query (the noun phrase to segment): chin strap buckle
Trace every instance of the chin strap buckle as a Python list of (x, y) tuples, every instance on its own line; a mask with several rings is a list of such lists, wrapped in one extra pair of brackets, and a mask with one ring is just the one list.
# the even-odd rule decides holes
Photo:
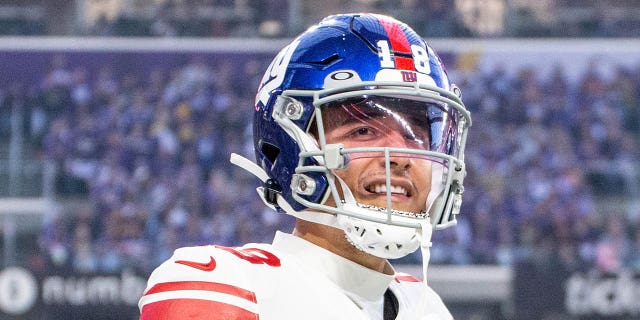
[(278, 184), (277, 182), (272, 179), (268, 179), (264, 182), (263, 195), (264, 193), (264, 198), (266, 202), (277, 207), (278, 207), (278, 205), (277, 200), (282, 191), (282, 189)]

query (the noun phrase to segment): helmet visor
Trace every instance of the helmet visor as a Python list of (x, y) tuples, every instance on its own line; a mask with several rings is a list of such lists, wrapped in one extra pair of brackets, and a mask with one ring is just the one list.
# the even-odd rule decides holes
[[(387, 147), (421, 151), (416, 153), (410, 152), (403, 156), (412, 157), (427, 158), (432, 161), (441, 161), (429, 155), (436, 153), (455, 156), (456, 117), (451, 112), (452, 108), (441, 102), (425, 100), (409, 99), (402, 97), (374, 96), (362, 96), (336, 100), (320, 106), (322, 129), (321, 143), (335, 144), (340, 143), (344, 145), (345, 149), (364, 147)], [(363, 152), (351, 154), (351, 158), (366, 157), (376, 157), (371, 153)]]
[[(456, 117), (446, 103), (420, 97), (371, 95), (362, 95), (333, 100), (317, 106), (316, 113), (317, 128), (311, 128), (311, 133), (319, 129), (321, 150), (330, 145), (341, 145), (341, 150), (349, 164), (344, 170), (338, 169), (333, 171), (340, 182), (342, 192), (333, 192), (334, 196), (342, 195), (334, 203), (355, 203), (383, 208), (390, 215), (405, 216), (409, 213), (416, 218), (421, 218), (431, 205), (430, 199), (441, 193), (444, 188), (442, 174), (450, 164), (452, 154), (456, 152), (452, 142), (455, 140)], [(362, 162), (367, 159), (381, 159), (374, 162)], [(325, 159), (324, 163), (331, 163), (331, 159)], [(355, 165), (358, 169), (350, 170)]]

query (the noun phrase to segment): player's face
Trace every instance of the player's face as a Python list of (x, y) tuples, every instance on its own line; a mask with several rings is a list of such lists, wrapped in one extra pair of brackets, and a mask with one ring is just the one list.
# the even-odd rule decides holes
[[(365, 147), (386, 147), (427, 150), (429, 146), (429, 133), (420, 114), (424, 115), (426, 111), (419, 112), (405, 105), (407, 112), (401, 112), (383, 104), (391, 102), (382, 100), (356, 103), (348, 103), (328, 107), (322, 111), (325, 128), (325, 137), (328, 144), (342, 143), (345, 149)], [(425, 211), (427, 197), (430, 191), (432, 162), (423, 156), (392, 151), (389, 158), (390, 162), (391, 199), (393, 209), (407, 212), (418, 213)], [(359, 203), (377, 206), (383, 208), (387, 207), (387, 197), (385, 159), (383, 152), (363, 152), (349, 154), (350, 160), (346, 169), (335, 170), (335, 174), (345, 182)]]

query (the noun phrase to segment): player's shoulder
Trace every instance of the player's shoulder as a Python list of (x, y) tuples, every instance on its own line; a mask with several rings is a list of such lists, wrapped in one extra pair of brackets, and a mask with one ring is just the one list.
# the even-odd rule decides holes
[(397, 272), (394, 277), (394, 278), (390, 284), (390, 287), (397, 297), (404, 300), (408, 300), (419, 299), (425, 295), (426, 291), (431, 290), (423, 282), (422, 280), (410, 274)]
[(241, 247), (207, 246), (185, 247), (175, 250), (173, 256), (156, 268), (149, 277), (147, 287), (139, 303), (142, 315), (141, 319), (183, 319), (179, 314), (203, 315), (202, 319), (213, 310), (224, 310), (222, 318), (237, 319), (251, 318), (257, 314), (257, 296), (270, 293), (274, 286), (269, 286), (261, 279), (272, 278), (272, 274), (278, 276), (281, 263), (279, 256), (272, 252), (270, 244), (250, 244)]
[(280, 259), (274, 252), (273, 248), (268, 244), (247, 244), (239, 247), (212, 245), (184, 247), (176, 249), (171, 258), (164, 262), (163, 265), (179, 266), (181, 268), (188, 267), (203, 271), (210, 271), (224, 269), (230, 266), (237, 269), (237, 266), (265, 265), (270, 266), (279, 265)]
[(250, 277), (258, 275), (262, 270), (266, 270), (281, 266), (281, 259), (269, 244), (248, 244), (241, 247), (230, 247), (213, 245), (184, 247), (176, 249), (171, 257), (155, 269), (149, 279), (149, 285), (161, 282), (188, 281), (192, 280), (241, 284), (248, 281)]
[(270, 244), (261, 244), (253, 243), (238, 247), (234, 247), (213, 245), (186, 247), (179, 248), (175, 250), (173, 256), (168, 260), (177, 263), (181, 263), (195, 259), (203, 260), (206, 262), (213, 260), (230, 264), (236, 264), (242, 262), (249, 262), (250, 264), (259, 265), (263, 264), (268, 265), (275, 265), (279, 264), (279, 258)]
[(411, 310), (417, 310), (418, 314), (431, 315), (433, 319), (453, 319), (450, 313), (440, 297), (431, 287), (427, 285), (420, 279), (408, 273), (396, 273), (394, 279), (390, 285), (390, 287), (398, 299), (400, 304), (406, 309)]
[(394, 277), (394, 279), (390, 285), (394, 292), (401, 292), (409, 296), (417, 297), (426, 295), (428, 297), (434, 296), (439, 298), (438, 294), (429, 286), (425, 284), (422, 280), (418, 278), (413, 275), (406, 273), (397, 272)]

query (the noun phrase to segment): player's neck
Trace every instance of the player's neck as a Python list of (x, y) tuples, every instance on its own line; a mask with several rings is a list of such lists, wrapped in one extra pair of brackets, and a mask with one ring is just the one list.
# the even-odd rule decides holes
[(368, 268), (382, 273), (393, 274), (393, 271), (386, 259), (380, 258), (366, 253), (356, 248), (348, 242), (343, 231), (338, 229), (302, 220), (298, 220), (294, 229), (293, 234), (323, 248)]

